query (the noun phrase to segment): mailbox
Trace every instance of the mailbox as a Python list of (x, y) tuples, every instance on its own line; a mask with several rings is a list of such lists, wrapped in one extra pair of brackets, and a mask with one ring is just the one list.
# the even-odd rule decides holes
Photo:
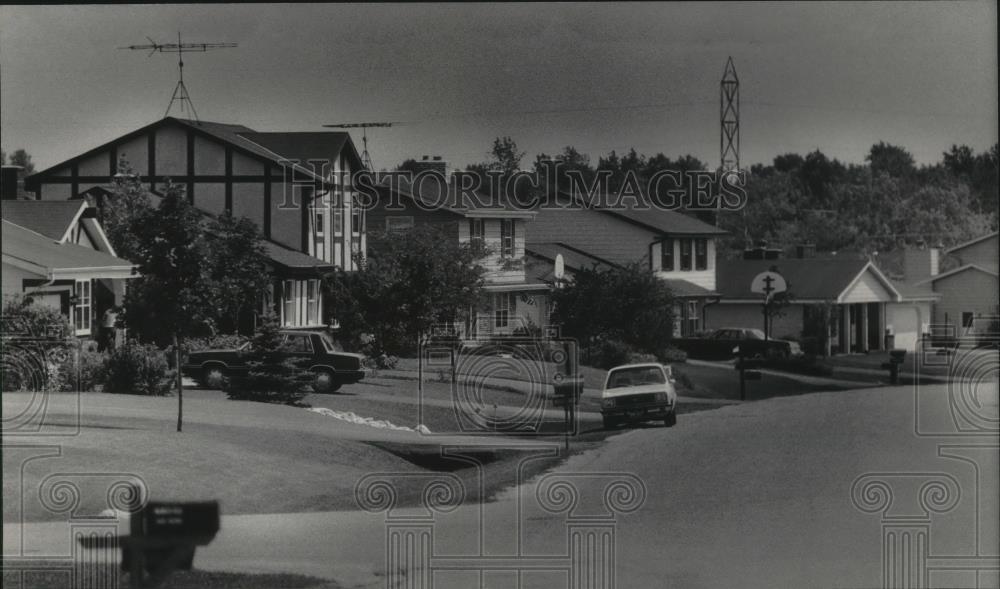
[(898, 384), (900, 367), (903, 363), (906, 355), (906, 349), (894, 349), (889, 351), (889, 362), (882, 363), (881, 368), (889, 370), (890, 382), (892, 384)]
[(579, 376), (571, 376), (557, 375), (556, 379), (553, 385), (553, 406), (565, 406), (569, 400), (574, 404), (578, 403), (584, 388), (584, 379)]
[(890, 363), (901, 364), (904, 362), (906, 354), (907, 353), (905, 349), (893, 349), (889, 351)]

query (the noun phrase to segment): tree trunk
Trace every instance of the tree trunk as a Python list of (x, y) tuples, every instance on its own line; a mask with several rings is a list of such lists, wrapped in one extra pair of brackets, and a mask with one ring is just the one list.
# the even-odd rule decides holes
[(183, 401), (183, 383), (181, 371), (181, 349), (179, 343), (179, 338), (175, 332), (173, 336), (173, 341), (175, 357), (176, 383), (176, 389), (178, 400), (178, 406), (177, 429), (178, 433), (182, 431)]

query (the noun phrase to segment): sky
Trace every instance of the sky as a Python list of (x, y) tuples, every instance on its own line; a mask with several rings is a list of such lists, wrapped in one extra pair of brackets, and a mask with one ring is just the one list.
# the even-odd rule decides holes
[[(242, 124), (260, 131), (315, 131), (330, 123), (389, 121), (397, 125), (369, 132), (369, 148), (376, 168), (392, 168), (411, 156), (442, 155), (452, 168), (484, 160), (495, 136), (511, 136), (527, 154), (524, 167), (540, 152), (552, 154), (571, 144), (595, 161), (610, 150), (695, 156), (713, 168), (720, 160), (720, 81), (727, 57), (732, 55), (740, 81), (741, 164), (770, 163), (775, 155), (819, 150), (844, 162), (861, 163), (873, 143), (884, 141), (906, 147), (920, 164), (935, 163), (952, 144), (965, 144), (980, 152), (997, 142), (997, 3), (699, 3), (649, 4), (497, 4), (0, 6), (0, 141), (5, 152), (26, 148), (40, 170), (163, 117), (177, 78), (176, 55), (117, 49), (132, 44), (177, 41), (238, 43), (238, 48), (186, 55), (185, 82), (202, 120)], [(360, 151), (361, 133), (351, 132)]]

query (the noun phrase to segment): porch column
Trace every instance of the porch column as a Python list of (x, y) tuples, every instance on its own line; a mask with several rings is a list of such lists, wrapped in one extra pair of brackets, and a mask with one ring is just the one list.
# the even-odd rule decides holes
[(842, 319), (841, 332), (841, 340), (842, 344), (840, 353), (850, 353), (851, 349), (851, 342), (853, 335), (851, 328), (851, 323), (850, 319), (851, 313), (851, 308), (849, 304), (840, 305)]
[(859, 351), (866, 353), (869, 349), (869, 327), (868, 306), (867, 302), (860, 305), (861, 309), (861, 340), (859, 343)]

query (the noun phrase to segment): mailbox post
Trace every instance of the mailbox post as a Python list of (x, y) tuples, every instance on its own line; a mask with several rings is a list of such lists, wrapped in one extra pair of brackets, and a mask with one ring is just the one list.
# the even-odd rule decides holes
[(563, 361), (559, 363), (553, 384), (553, 406), (563, 407), (565, 412), (565, 443), (567, 451), (569, 447), (569, 438), (575, 429), (576, 407), (583, 392), (584, 384), (582, 376), (579, 374), (575, 342), (567, 341), (563, 343)]
[(759, 362), (755, 360), (747, 360), (739, 345), (733, 350), (737, 355), (737, 361), (736, 368), (739, 372), (740, 390), (740, 401), (746, 401), (746, 381), (751, 380), (761, 380), (761, 374), (759, 370)]
[(889, 362), (884, 363), (880, 366), (884, 369), (889, 370), (890, 384), (898, 384), (899, 380), (899, 370), (905, 359), (906, 353), (906, 349), (894, 349), (889, 351)]

